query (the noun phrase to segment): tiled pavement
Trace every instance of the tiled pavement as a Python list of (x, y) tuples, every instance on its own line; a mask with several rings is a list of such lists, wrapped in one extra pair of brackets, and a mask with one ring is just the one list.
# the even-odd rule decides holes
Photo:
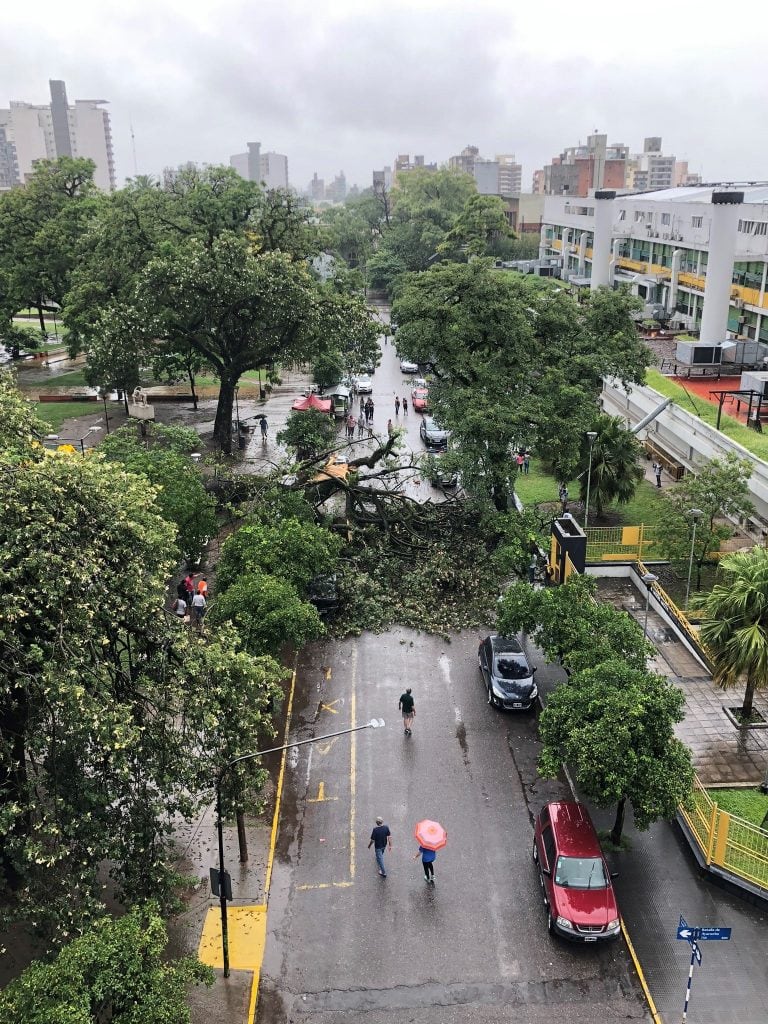
[[(740, 706), (742, 691), (738, 688), (726, 692), (717, 687), (711, 677), (660, 616), (651, 609), (648, 618), (648, 635), (659, 653), (651, 664), (654, 670), (669, 677), (683, 690), (686, 700), (685, 720), (675, 729), (678, 736), (691, 750), (696, 771), (704, 785), (755, 785), (762, 781), (768, 767), (768, 728), (738, 729), (727, 715), (724, 708)], [(642, 624), (645, 616), (645, 602), (629, 579), (599, 579), (598, 592), (600, 598), (626, 610)], [(768, 720), (768, 700), (758, 692), (755, 699), (755, 708)]]

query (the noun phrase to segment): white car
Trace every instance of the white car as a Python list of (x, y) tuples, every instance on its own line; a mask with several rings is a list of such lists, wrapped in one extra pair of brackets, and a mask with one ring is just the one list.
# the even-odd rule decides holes
[(372, 383), (369, 377), (365, 376), (360, 376), (356, 378), (355, 389), (358, 394), (372, 394)]
[(418, 373), (419, 368), (417, 363), (411, 362), (407, 360), (401, 360), (400, 365), (400, 369), (402, 373), (413, 374)]

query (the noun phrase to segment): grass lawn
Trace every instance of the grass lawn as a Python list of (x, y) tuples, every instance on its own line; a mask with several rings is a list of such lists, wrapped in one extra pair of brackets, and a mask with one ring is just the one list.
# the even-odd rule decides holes
[[(646, 383), (664, 396), (672, 398), (685, 411), (698, 416), (701, 420), (714, 427), (717, 420), (717, 409), (710, 403), (694, 395), (695, 407), (685, 389), (676, 382), (666, 377), (656, 370), (649, 367), (646, 373)], [(721, 418), (720, 431), (755, 455), (759, 458), (768, 460), (768, 436), (747, 427), (742, 423), (724, 413)]]
[(50, 433), (57, 433), (60, 429), (63, 422), (70, 418), (103, 413), (103, 404), (95, 402), (75, 402), (41, 403), (33, 403), (35, 411), (42, 421), (51, 427)]
[[(611, 515), (611, 525), (644, 525), (650, 527), (655, 526), (663, 514), (664, 504), (655, 487), (646, 480), (642, 480), (639, 485), (632, 500), (627, 505), (611, 505), (608, 510)], [(517, 475), (515, 482), (515, 491), (525, 505), (535, 505), (544, 502), (558, 502), (559, 482), (543, 468), (540, 460), (532, 459), (528, 475)], [(569, 501), (577, 501), (579, 493), (579, 482), (575, 479), (568, 482)], [(594, 504), (591, 502), (590, 525), (595, 526), (607, 525), (596, 518)]]
[(47, 377), (35, 383), (35, 387), (39, 390), (43, 391), (48, 390), (55, 390), (60, 388), (87, 387), (84, 370), (77, 370), (56, 376)]
[(710, 796), (723, 810), (744, 819), (759, 827), (763, 825), (764, 818), (768, 812), (768, 796), (754, 789), (724, 789), (715, 788), (707, 790)]
[[(266, 379), (266, 371), (262, 370), (251, 370), (243, 373), (240, 379), (241, 382), (259, 382)], [(218, 377), (202, 375), (195, 378), (196, 386), (219, 386), (220, 382)]]

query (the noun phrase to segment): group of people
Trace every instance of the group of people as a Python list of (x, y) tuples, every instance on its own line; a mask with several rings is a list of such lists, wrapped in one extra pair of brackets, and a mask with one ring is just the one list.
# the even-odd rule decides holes
[[(381, 877), (386, 878), (387, 874), (384, 859), (385, 851), (392, 851), (392, 836), (391, 831), (381, 816), (377, 816), (375, 826), (372, 831), (368, 845), (369, 850), (373, 845), (379, 873)], [(407, 688), (399, 699), (398, 708), (402, 714), (405, 736), (411, 736), (414, 717), (416, 713), (415, 704), (411, 688)], [(434, 884), (434, 864), (436, 857), (436, 851), (420, 845), (413, 859), (421, 858), (425, 881), (429, 884)]]
[(518, 473), (527, 474), (529, 473), (530, 463), (530, 453), (522, 449), (518, 451), (515, 459), (518, 469)]
[[(188, 572), (185, 578), (177, 586), (177, 596), (172, 607), (175, 615), (185, 623), (192, 621), (200, 629), (206, 612), (209, 590), (206, 577), (200, 573), (194, 574)], [(196, 584), (197, 577), (201, 577)]]
[(396, 395), (394, 400), (395, 408), (395, 413), (396, 417), (399, 416), (400, 410), (402, 405), (402, 410), (404, 415), (407, 415), (408, 411), (408, 401), (406, 396), (403, 396), (402, 400)]

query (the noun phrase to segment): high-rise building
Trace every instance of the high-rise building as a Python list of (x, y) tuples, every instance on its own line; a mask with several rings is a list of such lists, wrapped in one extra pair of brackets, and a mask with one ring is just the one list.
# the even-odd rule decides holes
[(335, 202), (343, 202), (347, 194), (347, 187), (346, 178), (343, 171), (341, 171), (325, 189), (325, 198)]
[(498, 161), (494, 161), (477, 157), (475, 157), (472, 173), (476, 182), (478, 193), (485, 195), (499, 195), (500, 191), (499, 172), (500, 170)]
[(391, 167), (387, 165), (380, 171), (374, 170), (372, 173), (372, 184), (374, 192), (382, 193), (391, 190), (393, 177)]
[(260, 180), (270, 189), (288, 189), (288, 159), (286, 155), (273, 152), (267, 152), (260, 155)]
[(516, 162), (514, 154), (499, 154), (494, 158), (498, 164), (498, 188), (500, 196), (510, 196), (518, 194), (522, 191), (522, 165)]
[(607, 144), (607, 135), (595, 132), (587, 138), (587, 143), (567, 148), (543, 168), (543, 190), (545, 194), (558, 195), (587, 196), (591, 190), (606, 188), (624, 189), (629, 155), (628, 147), (621, 143)]
[(113, 190), (116, 184), (110, 120), (108, 112), (103, 108), (107, 100), (76, 100), (74, 106), (69, 105), (64, 81), (53, 80), (49, 82), (51, 100), (49, 104), (38, 105), (12, 100), (8, 108), (0, 110), (0, 189), (22, 184), (33, 173), (35, 162), (42, 159), (53, 159), (64, 156), (90, 158), (95, 164), (94, 182), (102, 190)]
[(392, 180), (394, 182), (399, 174), (418, 169), (433, 172), (437, 171), (437, 163), (432, 163), (427, 164), (423, 155), (415, 155), (412, 162), (409, 154), (400, 154), (395, 158)]
[(313, 178), (309, 184), (307, 191), (311, 199), (317, 201), (325, 200), (325, 180), (319, 178), (316, 171), (314, 173)]
[(460, 171), (474, 176), (475, 163), (479, 156), (479, 148), (475, 146), (469, 145), (462, 150), (460, 154), (450, 157), (448, 163), (451, 169)]

